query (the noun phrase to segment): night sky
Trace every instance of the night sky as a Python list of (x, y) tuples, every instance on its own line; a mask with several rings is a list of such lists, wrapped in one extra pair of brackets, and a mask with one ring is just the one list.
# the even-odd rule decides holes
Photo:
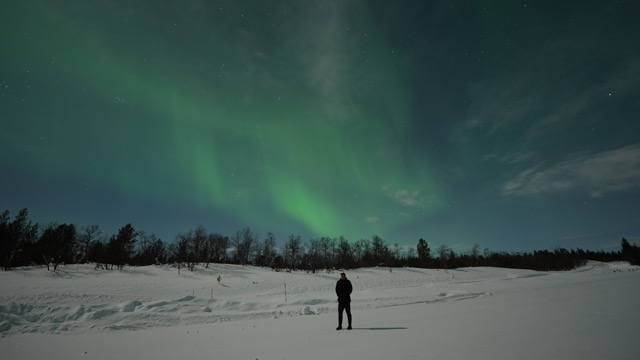
[(0, 0), (0, 210), (9, 209), (11, 218), (26, 207), (34, 223), (98, 224), (108, 236), (127, 223), (167, 241), (198, 226), (227, 235), (248, 226), (262, 238), (270, 231), (283, 243), (289, 234), (311, 237), (344, 235), (350, 242), (380, 234), (386, 243), (413, 246), (423, 237), (434, 248), (443, 243), (462, 253), (475, 243), (495, 251), (526, 251), (556, 247), (619, 250), (621, 237), (640, 244), (640, 1), (312, 1)]

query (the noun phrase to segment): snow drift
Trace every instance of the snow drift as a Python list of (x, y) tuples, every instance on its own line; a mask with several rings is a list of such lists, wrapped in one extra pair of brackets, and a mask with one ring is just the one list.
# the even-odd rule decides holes
[(274, 272), (269, 269), (218, 264), (179, 273), (172, 267), (125, 268), (121, 271), (94, 270), (90, 265), (65, 266), (54, 273), (43, 268), (25, 268), (0, 273), (0, 355), (3, 359), (74, 358), (111, 359), (167, 359), (179, 357), (225, 359), (316, 359), (339, 358), (362, 359), (552, 359), (635, 359), (640, 349), (636, 328), (640, 316), (638, 310), (640, 268), (623, 263), (610, 264), (591, 262), (586, 266), (567, 272), (544, 272), (491, 268), (467, 268), (451, 270), (369, 268), (346, 271), (354, 286), (352, 306), (354, 331), (334, 331), (337, 324), (335, 285), (339, 272), (301, 273)]

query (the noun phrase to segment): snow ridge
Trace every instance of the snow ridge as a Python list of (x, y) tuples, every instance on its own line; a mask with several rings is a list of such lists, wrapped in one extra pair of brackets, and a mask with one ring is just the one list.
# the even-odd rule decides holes
[[(90, 265), (75, 265), (65, 267), (57, 274), (38, 267), (0, 273), (7, 295), (0, 297), (0, 335), (5, 336), (22, 333), (69, 334), (140, 329), (181, 325), (229, 322), (250, 319), (321, 315), (335, 310), (334, 287), (338, 272), (322, 272), (314, 274), (278, 272), (249, 266), (215, 265), (208, 268), (200, 267), (196, 271), (179, 273), (170, 267), (156, 267), (128, 268), (124, 271), (110, 271), (96, 270)], [(354, 286), (352, 306), (353, 310), (383, 308), (422, 304), (436, 304), (454, 301), (471, 301), (488, 297), (511, 282), (543, 282), (546, 276), (556, 274), (521, 270), (486, 268), (472, 268), (452, 270), (367, 268), (348, 272)], [(622, 264), (605, 264), (592, 262), (572, 273), (577, 274), (587, 272), (595, 275), (638, 268)], [(219, 284), (216, 280), (218, 275), (223, 279)]]

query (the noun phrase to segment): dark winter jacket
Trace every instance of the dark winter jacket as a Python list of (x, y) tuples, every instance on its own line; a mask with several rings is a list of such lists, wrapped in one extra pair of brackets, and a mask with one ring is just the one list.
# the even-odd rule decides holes
[(346, 278), (344, 279), (338, 280), (336, 286), (336, 293), (338, 297), (338, 301), (341, 303), (347, 303), (351, 302), (350, 295), (352, 292), (352, 285), (350, 281)]

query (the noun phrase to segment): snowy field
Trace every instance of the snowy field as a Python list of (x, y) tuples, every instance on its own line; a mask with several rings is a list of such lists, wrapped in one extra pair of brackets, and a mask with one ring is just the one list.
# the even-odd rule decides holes
[(0, 273), (0, 359), (324, 359), (638, 359), (640, 352), (640, 269), (624, 263), (590, 263), (586, 266), (570, 272), (545, 272), (492, 268), (467, 268), (452, 270), (371, 268), (346, 271), (354, 287), (352, 307), (354, 330), (337, 331), (337, 305), (334, 290), (339, 272), (313, 274), (277, 272), (261, 268), (214, 264), (207, 269), (200, 267), (193, 272), (166, 267), (128, 267), (121, 271), (94, 270), (92, 265), (64, 266), (55, 273), (42, 268), (28, 268)]

